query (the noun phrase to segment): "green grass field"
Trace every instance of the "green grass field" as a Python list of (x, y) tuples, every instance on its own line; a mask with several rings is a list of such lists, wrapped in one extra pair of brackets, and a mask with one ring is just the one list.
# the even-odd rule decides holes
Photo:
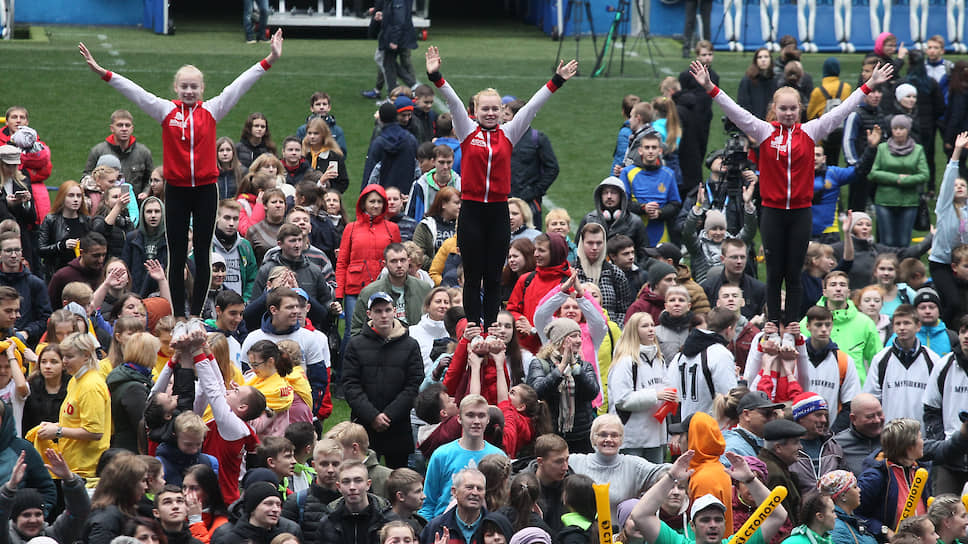
[[(268, 45), (246, 45), (233, 15), (230, 21), (179, 21), (177, 36), (161, 36), (139, 29), (108, 27), (34, 27), (31, 40), (4, 42), (0, 70), (13, 76), (3, 78), (0, 89), (5, 105), (22, 104), (31, 111), (31, 124), (51, 147), (54, 167), (48, 186), (79, 177), (90, 148), (108, 134), (108, 115), (119, 107), (134, 112), (136, 137), (154, 151), (156, 165), (161, 163), (160, 132), (154, 122), (88, 70), (77, 51), (77, 41), (84, 41), (104, 67), (122, 73), (157, 95), (171, 97), (172, 74), (184, 63), (196, 64), (206, 75), (207, 96), (214, 96), (223, 86), (266, 54)], [(533, 126), (549, 134), (562, 171), (548, 196), (553, 203), (568, 210), (575, 222), (592, 207), (592, 190), (607, 174), (618, 128), (622, 122), (620, 105), (623, 94), (634, 93), (645, 99), (657, 96), (660, 79), (686, 69), (688, 61), (681, 58), (679, 42), (659, 38), (654, 62), (660, 76), (655, 78), (644, 43), (628, 40), (625, 76), (618, 77), (618, 56), (613, 64), (614, 77), (589, 79), (595, 55), (589, 38), (580, 40), (581, 76), (571, 81), (542, 109)], [(219, 126), (219, 134), (238, 139), (244, 119), (253, 111), (265, 112), (277, 144), (302, 124), (308, 111), (308, 98), (316, 90), (325, 90), (333, 97), (333, 113), (346, 132), (351, 187), (343, 203), (352, 210), (373, 125), (374, 102), (360, 97), (359, 90), (371, 87), (376, 73), (372, 58), (375, 42), (364, 40), (286, 39), (283, 58), (242, 100)], [(413, 57), (418, 79), (424, 79), (422, 57), (427, 44), (439, 45), (444, 62), (442, 71), (465, 101), (480, 88), (495, 87), (502, 93), (528, 98), (551, 75), (558, 44), (533, 27), (508, 21), (475, 26), (435, 19), (428, 42), (422, 42)], [(734, 95), (752, 53), (717, 53), (714, 63), (724, 89)], [(862, 55), (840, 55), (843, 80), (855, 82)], [(805, 68), (819, 81), (820, 68), (827, 55), (804, 55)], [(724, 140), (716, 112), (709, 149), (716, 149)], [(348, 418), (346, 404), (337, 400), (332, 422)], [(562, 55), (569, 60), (576, 54), (575, 40), (566, 39)]]
[[(52, 149), (54, 169), (49, 186), (78, 177), (90, 148), (107, 134), (108, 117), (115, 108), (130, 108), (135, 115), (135, 135), (155, 152), (156, 163), (160, 163), (160, 133), (156, 124), (87, 69), (75, 47), (83, 40), (105, 67), (124, 74), (159, 96), (171, 96), (171, 76), (181, 64), (193, 63), (206, 73), (207, 96), (213, 96), (231, 79), (267, 53), (267, 45), (244, 45), (236, 23), (180, 21), (177, 36), (160, 36), (141, 29), (105, 27), (35, 27), (33, 40), (5, 43), (0, 67), (18, 77), (6, 78), (0, 88), (6, 104), (23, 104), (31, 111), (31, 123)], [(277, 144), (305, 120), (310, 93), (324, 89), (333, 96), (334, 114), (346, 132), (349, 150), (348, 165), (353, 185), (346, 200), (355, 198), (371, 131), (375, 102), (361, 98), (358, 91), (372, 86), (375, 72), (372, 56), (375, 42), (364, 40), (287, 39), (283, 58), (242, 100), (219, 126), (219, 134), (238, 139), (245, 117), (254, 110), (266, 113)], [(548, 195), (555, 204), (567, 208), (574, 219), (590, 209), (592, 188), (606, 175), (621, 117), (620, 98), (631, 91), (645, 98), (657, 95), (659, 79), (685, 69), (687, 62), (680, 57), (678, 43), (659, 39), (655, 60), (660, 78), (654, 78), (643, 42), (628, 41), (625, 77), (575, 78), (545, 106), (533, 125), (549, 135), (561, 164), (561, 174)], [(558, 44), (532, 27), (508, 21), (473, 27), (440, 20), (430, 29), (430, 41), (421, 43), (413, 58), (418, 75), (422, 75), (422, 54), (427, 43), (439, 45), (444, 59), (443, 72), (465, 100), (480, 88), (493, 86), (503, 93), (527, 98), (549, 77)], [(717, 53), (714, 64), (727, 91), (734, 92), (750, 58), (749, 54)], [(580, 57), (584, 75), (590, 73), (595, 58), (590, 39), (581, 39)], [(860, 55), (842, 57), (844, 78), (851, 81), (859, 69)], [(825, 56), (806, 55), (807, 69), (818, 73)], [(714, 124), (710, 150), (722, 142), (718, 119)], [(575, 53), (575, 41), (567, 38), (562, 55), (571, 59)], [(618, 57), (611, 71), (618, 74)]]

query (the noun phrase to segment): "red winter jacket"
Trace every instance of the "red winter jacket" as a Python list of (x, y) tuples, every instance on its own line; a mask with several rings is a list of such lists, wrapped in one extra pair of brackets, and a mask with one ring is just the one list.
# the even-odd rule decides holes
[(759, 119), (738, 105), (716, 86), (709, 94), (730, 119), (748, 136), (759, 144), (759, 189), (764, 207), (783, 209), (800, 209), (812, 206), (814, 175), (814, 143), (822, 140), (834, 130), (842, 125), (848, 115), (859, 106), (870, 89), (865, 84), (855, 91), (837, 107), (818, 118), (803, 124), (797, 123), (790, 127), (784, 127), (777, 122), (769, 123)]
[[(372, 184), (365, 187), (359, 196), (356, 206), (356, 220), (345, 227), (340, 245), (336, 268), (336, 298), (343, 298), (347, 295), (358, 295), (364, 286), (377, 279), (383, 268), (383, 252), (387, 245), (394, 242), (402, 242), (398, 225), (386, 219), (387, 213), (386, 195), (382, 186)], [(369, 216), (364, 209), (365, 197), (374, 191), (384, 198), (383, 212), (375, 217)]]
[[(533, 325), (535, 311), (541, 301), (548, 292), (568, 279), (571, 274), (571, 269), (568, 263), (565, 261), (558, 265), (543, 267), (537, 267), (535, 273), (526, 273), (519, 277), (509, 298), (506, 309), (511, 312), (515, 320), (522, 315)], [(520, 335), (519, 340), (520, 346), (533, 353), (537, 353), (541, 345), (538, 333), (532, 335)], [(526, 290), (525, 283), (529, 283)]]

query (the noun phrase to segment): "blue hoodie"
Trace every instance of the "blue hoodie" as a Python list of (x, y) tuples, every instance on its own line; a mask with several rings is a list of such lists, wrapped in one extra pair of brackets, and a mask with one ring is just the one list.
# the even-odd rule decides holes
[(951, 337), (944, 321), (940, 320), (933, 326), (923, 324), (916, 335), (921, 344), (940, 356), (943, 356), (952, 351)]

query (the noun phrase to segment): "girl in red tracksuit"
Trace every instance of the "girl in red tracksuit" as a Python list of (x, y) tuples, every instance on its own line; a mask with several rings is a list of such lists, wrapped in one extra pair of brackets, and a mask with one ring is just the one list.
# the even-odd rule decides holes
[[(204, 83), (203, 75), (195, 66), (185, 65), (175, 73), (174, 84), (177, 100), (169, 100), (154, 96), (131, 81), (100, 66), (83, 43), (79, 43), (79, 49), (89, 67), (103, 79), (162, 125), (162, 133), (166, 195), (165, 217), (169, 252), (169, 279), (175, 316), (185, 315), (184, 269), (188, 251), (189, 230), (192, 226), (194, 247), (207, 248), (211, 246), (219, 197), (217, 183), (219, 175), (216, 148), (216, 125), (281, 55), (283, 39), (281, 29), (271, 39), (271, 52), (266, 58), (244, 72), (219, 95), (203, 102)], [(195, 251), (196, 275), (189, 314), (199, 316), (208, 292), (211, 272), (209, 251)]]
[[(465, 279), (463, 301), (468, 323), (480, 323), (483, 316), (485, 326), (495, 322), (501, 303), (501, 273), (510, 242), (510, 226), (507, 200), (510, 190), (510, 162), (513, 147), (529, 128), (532, 120), (548, 98), (578, 71), (578, 63), (573, 60), (567, 64), (560, 62), (555, 74), (550, 81), (540, 88), (513, 120), (501, 125), (502, 103), (500, 94), (493, 89), (486, 89), (474, 96), (476, 122), (470, 118), (461, 100), (439, 72), (441, 60), (437, 47), (431, 45), (426, 52), (426, 67), (429, 78), (443, 94), (453, 117), (454, 130), (460, 142), (462, 157), (462, 204), (457, 233), (458, 246), (464, 249), (462, 256)], [(480, 300), (483, 279), (483, 308)]]
[(890, 65), (877, 66), (868, 81), (830, 112), (804, 124), (799, 122), (802, 105), (796, 89), (782, 87), (773, 94), (773, 107), (777, 120), (771, 123), (759, 119), (738, 105), (710, 81), (707, 68), (695, 60), (690, 67), (692, 75), (737, 126), (759, 145), (759, 186), (763, 205), (760, 230), (765, 253), (767, 273), (767, 316), (770, 321), (781, 322), (781, 284), (786, 283), (785, 314), (781, 323), (797, 322), (802, 293), (800, 278), (811, 233), (812, 218), (811, 211), (814, 177), (814, 146), (833, 130), (841, 126), (846, 117), (860, 105), (864, 96), (876, 86), (890, 79), (893, 69)]

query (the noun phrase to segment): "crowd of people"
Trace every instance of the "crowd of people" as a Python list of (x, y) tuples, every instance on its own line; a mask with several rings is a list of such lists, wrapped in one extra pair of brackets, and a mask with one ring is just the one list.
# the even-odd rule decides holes
[[(120, 109), (110, 115), (110, 135), (92, 149), (79, 181), (64, 181), (49, 202), (50, 150), (30, 126), (26, 107), (10, 106), (0, 137), (0, 519), (0, 542), (342, 544), (595, 544), (606, 515), (618, 541), (628, 544), (713, 544), (740, 532), (747, 543), (952, 544), (968, 537), (963, 489), (968, 481), (968, 324), (968, 184), (966, 176), (968, 61), (948, 62), (939, 36), (912, 52), (883, 35), (852, 86), (831, 57), (816, 88), (801, 65), (795, 43), (784, 37), (778, 59), (765, 47), (756, 52), (734, 102), (719, 86), (711, 43), (700, 41), (689, 69), (662, 81), (654, 100), (626, 95), (612, 162), (575, 228), (568, 211), (541, 205), (559, 170), (549, 137), (529, 126), (541, 107), (577, 73), (577, 62), (563, 63), (527, 102), (484, 88), (465, 104), (442, 74), (438, 48), (426, 50), (427, 84), (395, 88), (376, 113), (354, 214), (345, 211), (353, 164), (329, 94), (314, 91), (306, 123), (276, 145), (265, 114), (250, 113), (238, 141), (218, 134), (217, 123), (282, 55), (282, 31), (270, 36), (271, 53), (210, 100), (200, 70), (187, 64), (174, 75), (175, 100), (160, 98), (99, 64), (82, 43), (78, 48), (90, 69), (162, 125), (162, 167), (134, 134), (133, 115)], [(706, 152), (715, 101), (731, 121), (725, 149)], [(948, 158), (936, 185), (934, 141), (940, 135)], [(349, 405), (350, 420), (330, 422), (335, 398)], [(595, 484), (609, 484), (606, 500), (596, 497)], [(762, 502), (773, 506), (765, 519), (755, 511)], [(439, 92), (448, 113), (433, 110)]]

